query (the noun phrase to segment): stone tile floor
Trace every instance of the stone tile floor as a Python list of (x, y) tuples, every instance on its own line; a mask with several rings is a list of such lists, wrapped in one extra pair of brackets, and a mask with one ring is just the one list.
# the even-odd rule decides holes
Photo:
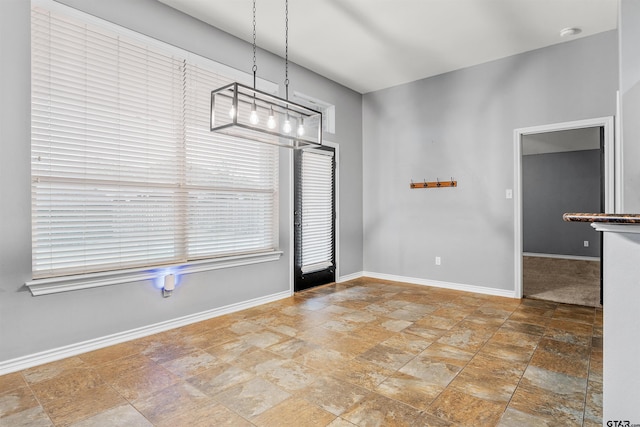
[(600, 426), (602, 410), (602, 309), (528, 300), (519, 300), (362, 278), (347, 283), (324, 286), (279, 301), (0, 377), (0, 426), (332, 426)]

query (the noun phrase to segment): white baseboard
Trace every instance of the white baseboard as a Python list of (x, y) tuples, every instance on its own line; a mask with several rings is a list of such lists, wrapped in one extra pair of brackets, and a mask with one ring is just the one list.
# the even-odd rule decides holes
[[(0, 362), (0, 375), (4, 375), (88, 352), (162, 332), (227, 314), (283, 299), (291, 296), (292, 292), (288, 290), (282, 292), (205, 311), (111, 335), (98, 338)], [(340, 283), (364, 277), (427, 286), (512, 298), (516, 298), (515, 291), (424, 279), (362, 271), (339, 277), (336, 282)]]
[(523, 256), (536, 257), (552, 258), (563, 259), (575, 260), (596, 261), (600, 261), (600, 257), (578, 256), (558, 254), (533, 253), (527, 252), (523, 252)]
[(341, 283), (357, 279), (363, 277), (363, 272), (361, 271), (359, 272), (358, 272), (343, 276), (340, 276), (336, 281), (336, 283)]
[(237, 303), (214, 309), (201, 312), (115, 334), (41, 352), (5, 361), (0, 362), (0, 376), (6, 374), (14, 372), (96, 350), (109, 346), (129, 341), (205, 320), (283, 299), (291, 296), (292, 292), (289, 290)]
[(504, 290), (479, 286), (440, 281), (409, 277), (386, 274), (382, 273), (370, 272), (363, 272), (364, 277), (369, 277), (379, 279), (426, 286), (429, 286), (454, 290), (477, 293), (503, 297), (512, 298), (518, 298), (516, 295), (515, 290)]

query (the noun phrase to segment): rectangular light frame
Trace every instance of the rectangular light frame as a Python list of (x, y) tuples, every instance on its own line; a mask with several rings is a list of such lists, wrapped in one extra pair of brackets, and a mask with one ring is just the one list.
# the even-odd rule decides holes
[[(322, 113), (301, 105), (239, 83), (235, 82), (211, 91), (210, 131), (216, 132), (235, 137), (247, 139), (295, 149), (322, 145)], [(256, 124), (250, 123), (250, 116), (254, 103), (260, 121)], [(288, 116), (292, 128), (289, 133), (283, 131), (283, 125)], [(275, 126), (271, 129), (267, 124), (271, 110), (275, 121)], [(305, 132), (299, 135), (298, 128), (302, 124)]]

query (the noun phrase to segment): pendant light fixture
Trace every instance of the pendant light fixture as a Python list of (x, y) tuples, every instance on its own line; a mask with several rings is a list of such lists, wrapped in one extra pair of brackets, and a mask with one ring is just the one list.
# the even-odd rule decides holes
[(256, 89), (256, 75), (257, 71), (256, 56), (256, 0), (253, 1), (253, 88), (237, 82), (226, 85), (211, 92), (210, 131), (227, 135), (296, 149), (311, 146), (322, 146), (322, 113), (308, 108), (302, 105), (289, 101), (288, 56), (288, 0), (285, 0), (285, 99)]

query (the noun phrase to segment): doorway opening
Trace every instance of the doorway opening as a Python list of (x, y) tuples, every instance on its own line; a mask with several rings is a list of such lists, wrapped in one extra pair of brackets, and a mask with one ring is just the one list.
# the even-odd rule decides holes
[(602, 276), (600, 267), (602, 258), (601, 234), (592, 229), (589, 224), (566, 223), (561, 219), (564, 212), (613, 212), (613, 117), (602, 118), (515, 130), (516, 155), (515, 164), (516, 185), (515, 216), (515, 244), (516, 296), (589, 306), (599, 306), (602, 302)]
[(322, 147), (297, 150), (294, 154), (294, 291), (299, 291), (336, 281), (336, 233), (337, 211), (336, 201), (337, 161), (337, 146), (325, 143)]

